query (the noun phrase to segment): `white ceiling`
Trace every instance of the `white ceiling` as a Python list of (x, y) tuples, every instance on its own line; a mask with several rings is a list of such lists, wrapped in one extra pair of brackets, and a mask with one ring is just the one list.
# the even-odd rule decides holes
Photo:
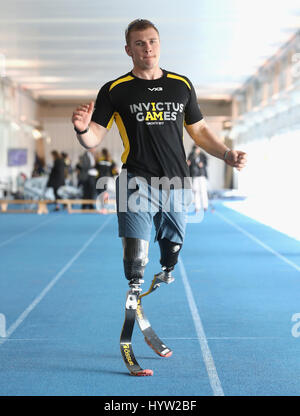
[(102, 84), (131, 70), (131, 61), (124, 51), (124, 31), (128, 23), (136, 18), (146, 18), (153, 21), (159, 29), (161, 38), (161, 67), (188, 76), (196, 87), (199, 97), (222, 97), (227, 96), (249, 77), (300, 28), (300, 5), (298, 0), (286, 0), (279, 2), (268, 0), (152, 0), (148, 2), (133, 0), (126, 2), (119, 0), (0, 0), (0, 53), (5, 64), (5, 75), (32, 92), (35, 98), (43, 98), (48, 100), (94, 98)]

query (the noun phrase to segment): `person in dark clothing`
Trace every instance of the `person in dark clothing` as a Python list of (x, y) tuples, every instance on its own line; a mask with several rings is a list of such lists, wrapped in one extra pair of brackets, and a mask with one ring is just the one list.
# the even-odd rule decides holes
[(113, 161), (109, 152), (106, 148), (103, 148), (100, 156), (97, 161), (96, 167), (98, 171), (98, 176), (101, 177), (112, 177), (118, 174), (118, 171), (117, 171), (115, 162)]
[(45, 174), (45, 160), (37, 155), (38, 154), (35, 154), (35, 158), (34, 167), (32, 173), (32, 177), (39, 177)]
[(187, 160), (188, 162), (191, 177), (202, 176), (208, 177), (207, 172), (207, 157), (204, 152), (202, 152), (200, 147), (196, 146), (193, 146), (192, 150), (189, 155)]
[(112, 189), (114, 188), (114, 181), (113, 177), (118, 174), (117, 168), (115, 162), (113, 161), (109, 152), (106, 148), (103, 148), (100, 156), (97, 160), (96, 164), (96, 168), (98, 172), (98, 178), (110, 178), (106, 180), (108, 182), (105, 186), (105, 188), (98, 189), (98, 193), (100, 194), (105, 190), (107, 190), (107, 186), (108, 187)]
[[(124, 361), (131, 374), (135, 376), (152, 376), (153, 370), (141, 368), (136, 361), (132, 350), (131, 339), (134, 322), (141, 315), (139, 307), (144, 273), (148, 260), (148, 252), (152, 223), (155, 225), (155, 241), (159, 242), (161, 272), (155, 275), (148, 293), (163, 282), (169, 284), (174, 280), (171, 274), (177, 264), (185, 236), (186, 222), (186, 214), (191, 194), (188, 168), (182, 138), (184, 125), (194, 142), (208, 153), (241, 170), (246, 164), (246, 154), (241, 151), (229, 149), (209, 128), (200, 111), (195, 90), (191, 82), (186, 76), (160, 68), (159, 64), (160, 52), (160, 39), (158, 29), (147, 19), (136, 19), (128, 25), (125, 37), (126, 41), (125, 50), (128, 56), (132, 59), (133, 67), (131, 71), (107, 82), (101, 88), (95, 101), (78, 106), (73, 113), (72, 120), (78, 141), (87, 149), (94, 149), (99, 145), (115, 120), (124, 145), (124, 151), (121, 157), (122, 171), (118, 177), (116, 187), (119, 236), (122, 240), (124, 275), (128, 282), (130, 289), (127, 293), (125, 308), (125, 319), (120, 339), (120, 345)], [(156, 336), (151, 339), (145, 335), (146, 342), (161, 356), (168, 357), (173, 353)], [(143, 323), (144, 331), (149, 329), (149, 322), (144, 319)], [(159, 189), (159, 182), (165, 179), (164, 189)], [(164, 199), (170, 203), (167, 208)]]
[[(80, 169), (78, 177), (80, 182), (83, 187), (83, 199), (96, 199), (96, 181), (98, 173), (96, 167), (96, 163), (93, 150), (87, 150), (80, 158), (79, 163)], [(95, 205), (91, 204), (82, 204), (82, 209), (93, 209)]]
[(47, 187), (53, 188), (54, 193), (55, 197), (56, 208), (54, 209), (57, 211), (59, 210), (59, 206), (56, 201), (60, 198), (59, 197), (57, 193), (59, 187), (65, 185), (65, 167), (63, 159), (62, 159), (60, 154), (55, 150), (54, 149), (51, 153), (52, 157), (53, 157), (54, 163), (52, 168), (50, 174), (47, 184)]
[(192, 188), (194, 196), (195, 209), (196, 213), (203, 209), (206, 211), (208, 208), (207, 178), (207, 157), (200, 147), (194, 145), (191, 152), (188, 157), (187, 162), (189, 167), (190, 175), (192, 179)]
[(66, 180), (70, 179), (72, 174), (72, 170), (71, 161), (67, 153), (63, 152), (62, 151), (61, 155), (64, 162), (65, 170), (65, 178)]

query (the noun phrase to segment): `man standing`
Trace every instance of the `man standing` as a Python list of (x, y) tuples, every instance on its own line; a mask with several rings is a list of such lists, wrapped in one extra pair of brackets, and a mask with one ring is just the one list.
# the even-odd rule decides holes
[[(88, 149), (80, 158), (80, 164), (79, 162), (80, 167), (79, 180), (83, 187), (83, 200), (91, 200), (96, 199), (96, 181), (98, 172), (96, 168), (96, 163), (93, 149)], [(94, 209), (94, 205), (90, 204), (82, 203), (82, 209)]]
[(54, 150), (51, 153), (53, 160), (54, 163), (50, 173), (49, 178), (47, 183), (47, 187), (52, 187), (54, 192), (55, 198), (56, 208), (55, 206), (55, 211), (59, 211), (60, 210), (59, 205), (56, 201), (60, 198), (57, 192), (60, 187), (64, 185), (65, 185), (64, 168), (64, 163), (62, 158), (58, 151)]
[[(124, 272), (130, 287), (126, 303), (126, 311), (136, 308), (145, 267), (148, 261), (148, 247), (153, 220), (156, 232), (155, 238), (160, 247), (162, 272), (158, 276), (161, 282), (168, 283), (173, 280), (171, 273), (175, 266), (183, 243), (185, 231), (185, 210), (175, 210), (175, 200), (179, 191), (186, 188), (184, 178), (189, 176), (182, 137), (184, 127), (195, 142), (211, 155), (224, 160), (231, 166), (242, 169), (246, 161), (246, 156), (244, 152), (228, 149), (211, 131), (204, 120), (199, 108), (193, 86), (187, 77), (159, 68), (160, 40), (158, 29), (149, 20), (137, 19), (129, 24), (125, 34), (126, 38), (125, 52), (133, 61), (133, 70), (116, 79), (108, 82), (101, 88), (98, 94), (95, 107), (93, 102), (78, 107), (73, 113), (72, 120), (79, 142), (86, 148), (93, 148), (99, 145), (115, 120), (123, 142), (124, 150), (121, 159), (123, 163), (122, 171), (117, 181), (117, 211), (120, 237), (123, 243)], [(153, 375), (152, 370), (142, 370), (135, 361), (131, 345), (131, 327), (128, 331), (127, 342), (122, 353), (127, 366), (133, 375)], [(158, 209), (141, 210), (131, 209), (128, 204), (124, 210), (123, 197), (125, 193), (128, 203), (133, 191), (133, 184), (142, 199), (147, 202), (155, 196), (154, 206)], [(177, 189), (168, 190), (167, 195), (170, 205), (168, 210), (164, 209), (162, 201), (163, 192), (154, 180), (164, 178), (171, 182), (176, 182)], [(158, 355), (169, 356), (171, 351), (164, 350)], [(151, 339), (146, 337), (147, 343), (156, 350)], [(126, 318), (122, 334), (126, 331)]]
[(204, 152), (201, 151), (200, 147), (194, 145), (192, 150), (188, 157), (187, 162), (189, 167), (190, 175), (192, 179), (192, 188), (194, 195), (195, 210), (197, 214), (202, 208), (205, 212), (208, 208), (208, 204), (207, 177), (207, 158)]

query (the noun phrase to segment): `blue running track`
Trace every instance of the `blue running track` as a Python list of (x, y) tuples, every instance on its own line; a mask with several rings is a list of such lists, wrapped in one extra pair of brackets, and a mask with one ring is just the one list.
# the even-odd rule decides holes
[[(214, 212), (207, 212), (202, 223), (188, 223), (185, 244), (174, 273), (175, 283), (164, 285), (143, 300), (144, 309), (158, 335), (174, 350), (171, 358), (160, 358), (146, 345), (137, 325), (134, 332), (133, 343), (136, 357), (143, 367), (153, 369), (154, 377), (131, 377), (120, 356), (119, 338), (123, 322), (127, 283), (123, 275), (122, 250), (121, 240), (117, 236), (117, 220), (115, 215), (72, 215), (61, 212), (40, 216), (33, 214), (0, 214), (0, 396), (239, 396), (300, 396), (300, 330), (292, 319), (300, 310), (300, 243), (289, 237), (219, 204)], [(158, 245), (151, 241), (145, 277), (144, 290), (148, 289), (154, 274), (160, 270)]]

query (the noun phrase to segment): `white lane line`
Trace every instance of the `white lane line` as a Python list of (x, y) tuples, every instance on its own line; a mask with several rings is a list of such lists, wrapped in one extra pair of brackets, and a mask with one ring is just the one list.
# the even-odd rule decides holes
[[(254, 339), (252, 340), (262, 339), (266, 340), (267, 339), (284, 339), (287, 337), (206, 337), (207, 340), (247, 340)], [(198, 340), (198, 337), (164, 337), (164, 340)]]
[(17, 319), (9, 328), (6, 333), (6, 338), (0, 339), (0, 346), (10, 337), (19, 326), (25, 320), (29, 314), (40, 302), (57, 282), (61, 277), (72, 265), (78, 258), (87, 248), (101, 231), (102, 231), (111, 219), (111, 215), (88, 240), (76, 254), (72, 258), (56, 275), (45, 288), (34, 300), (24, 311)]
[[(207, 337), (207, 340), (271, 340), (286, 339), (286, 337)], [(54, 341), (63, 341), (65, 342), (71, 340), (72, 338), (38, 338), (11, 338), (6, 340), (7, 342), (18, 341), (31, 341), (35, 342), (40, 341), (42, 342), (47, 341), (45, 342)], [(164, 340), (180, 340), (180, 341), (184, 340), (191, 341), (189, 340), (195, 341), (199, 341), (199, 337), (164, 337)]]
[(36, 225), (21, 233), (17, 234), (14, 236), (0, 243), (0, 248), (8, 244), (25, 235), (30, 233), (43, 226), (58, 219), (58, 215), (57, 217), (48, 219), (48, 220)]
[(56, 339), (51, 338), (47, 339), (35, 338), (28, 338), (30, 339), (23, 338), (25, 339), (19, 338), (21, 339), (17, 338), (13, 338), (9, 339), (6, 339), (7, 342), (18, 341), (35, 341), (33, 342), (42, 341), (48, 341), (46, 342), (53, 341), (58, 341), (62, 340), (63, 341), (67, 341), (64, 339), (60, 339), (54, 338)]
[(206, 336), (203, 327), (196, 304), (194, 298), (188, 279), (184, 265), (180, 256), (179, 258), (179, 266), (181, 275), (184, 285), (188, 302), (194, 323), (197, 334), (203, 357), (204, 361), (207, 371), (211, 387), (215, 396), (224, 396), (224, 394), (217, 372), (211, 352), (209, 348)]
[(283, 261), (295, 269), (299, 272), (300, 272), (300, 266), (291, 261), (287, 258), (279, 253), (250, 233), (231, 221), (223, 215), (216, 211), (215, 210), (215, 215), (219, 216), (221, 218), (230, 225), (242, 233), (262, 247)]

